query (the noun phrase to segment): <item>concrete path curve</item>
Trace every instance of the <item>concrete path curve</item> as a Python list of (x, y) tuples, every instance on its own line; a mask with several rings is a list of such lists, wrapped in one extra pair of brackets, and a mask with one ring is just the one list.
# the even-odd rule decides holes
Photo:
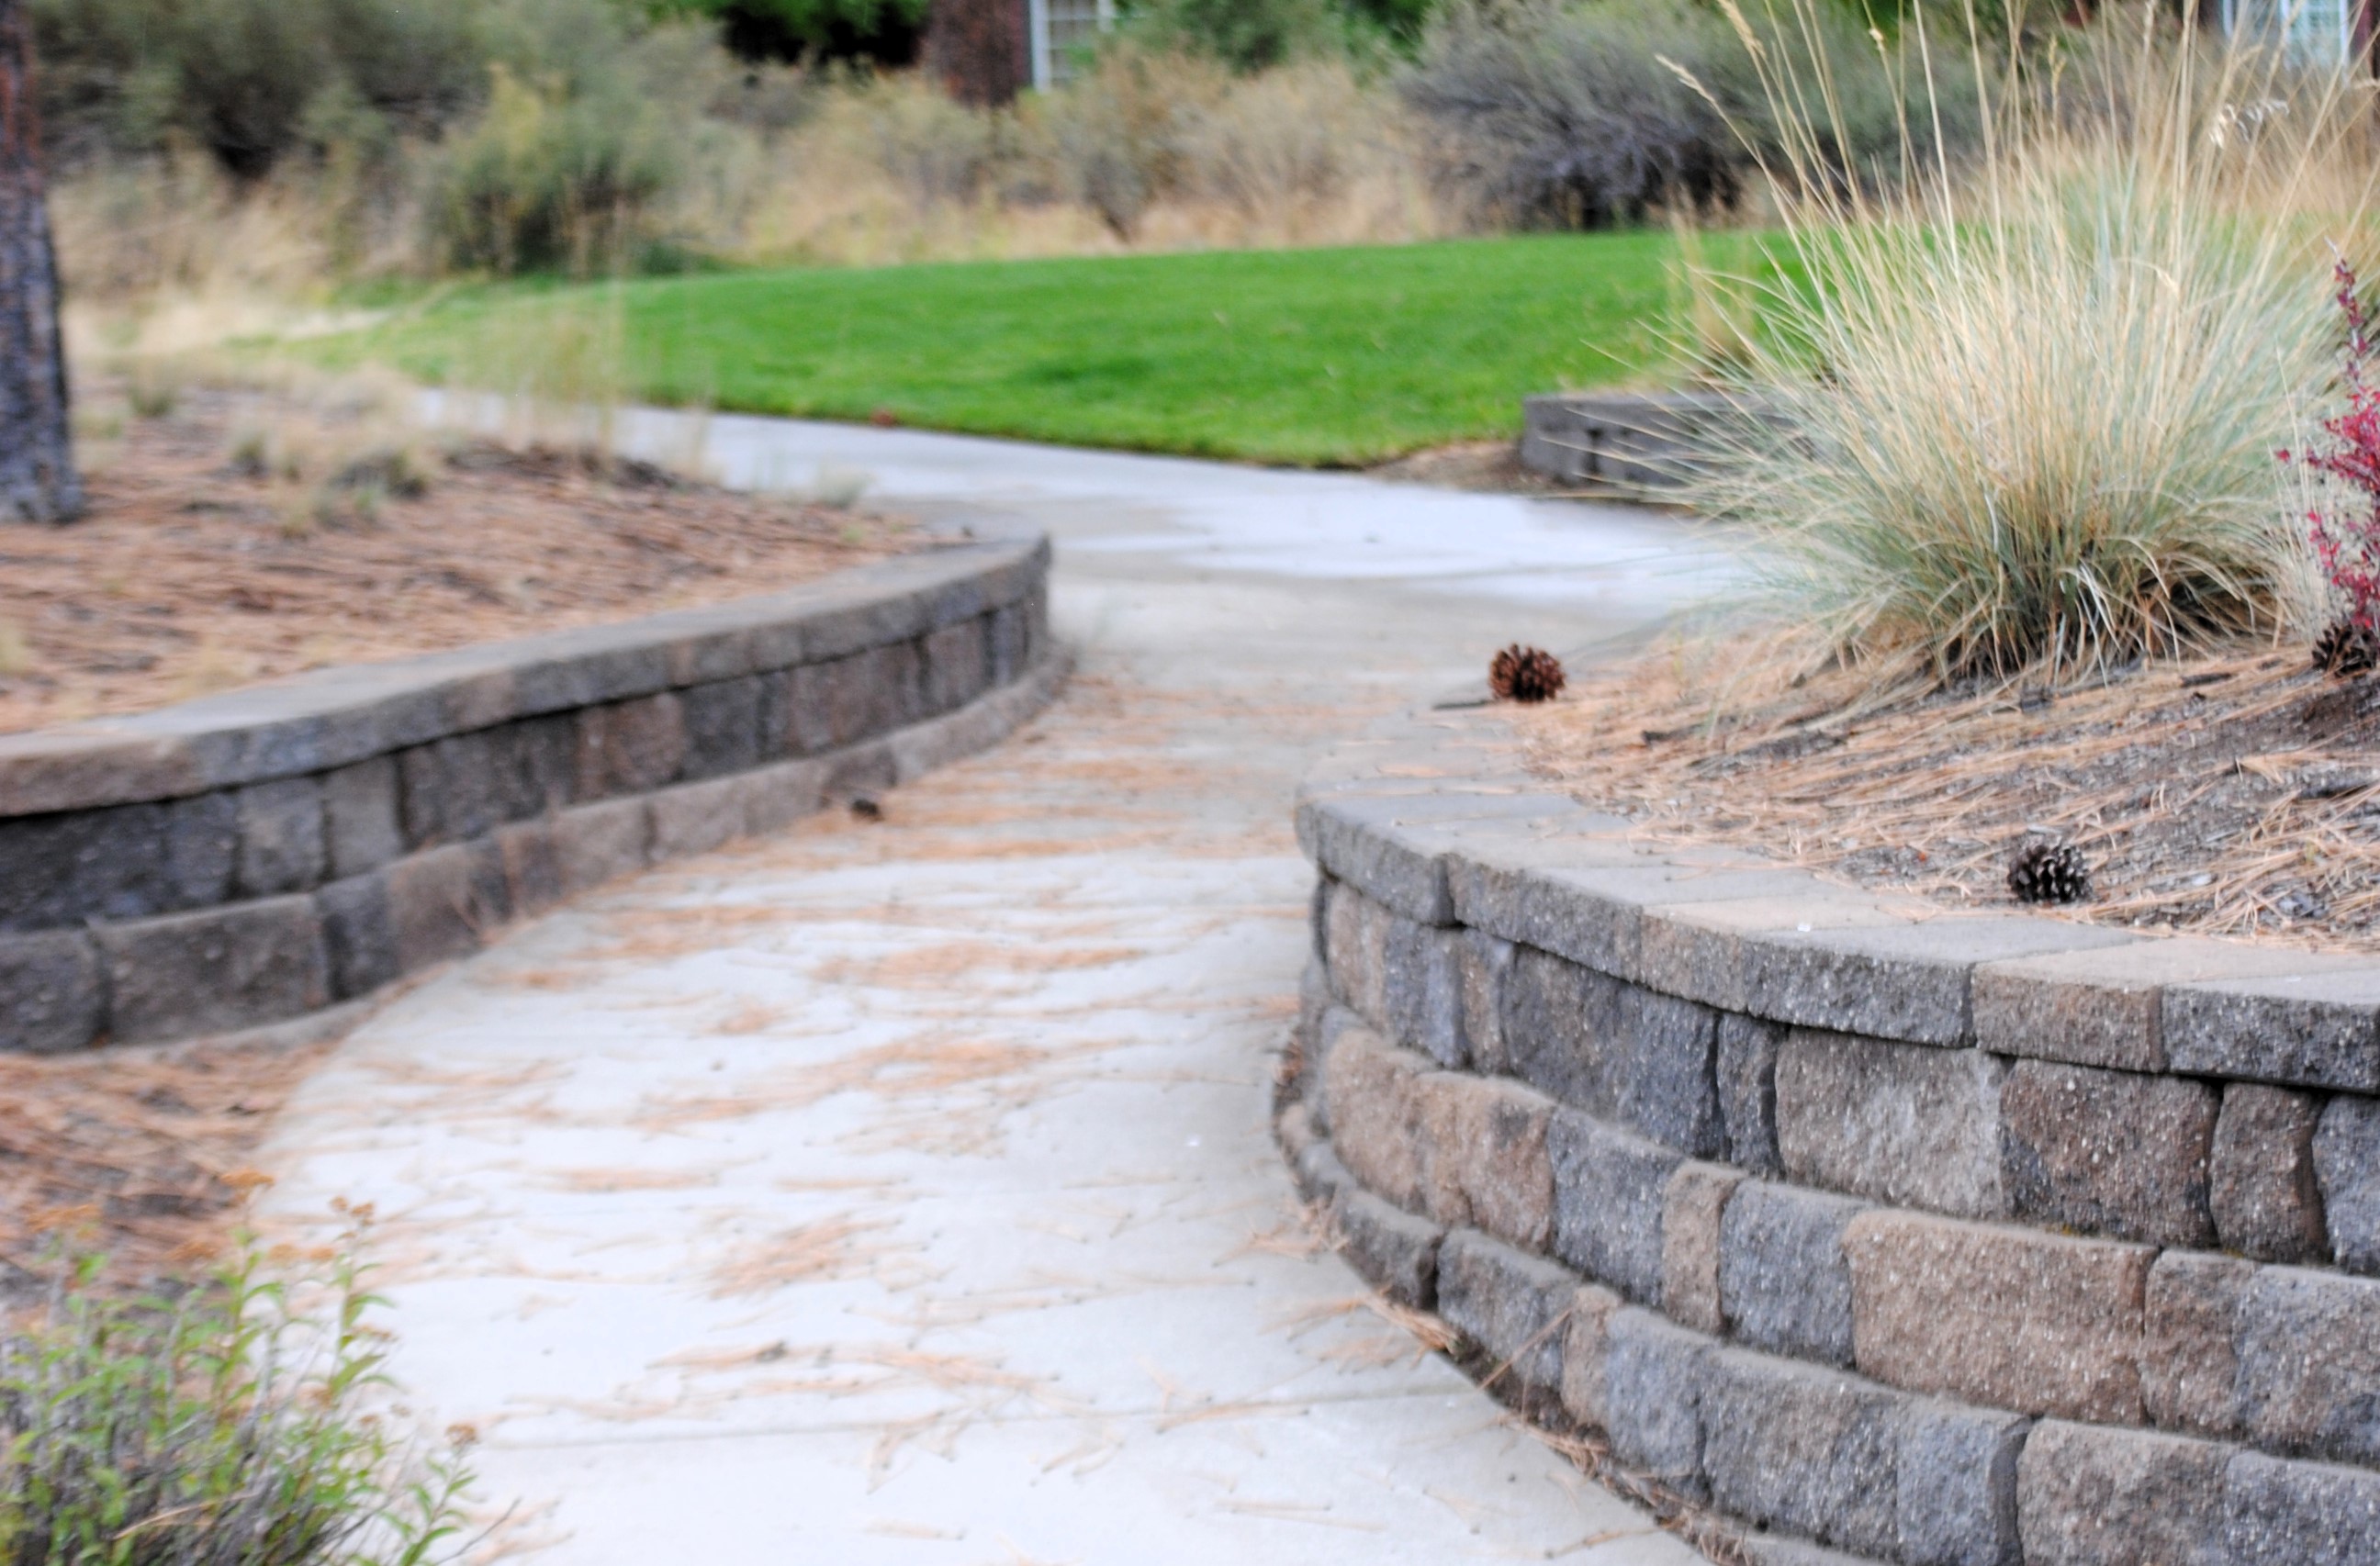
[[(890, 796), (880, 823), (837, 815), (640, 879), (544, 920), (394, 1003), (342, 1046), (298, 1099), (267, 1151), (275, 1227), (319, 1225), (334, 1197), (373, 1204), (401, 1379), (426, 1417), (478, 1426), (484, 1493), (516, 1507), (505, 1542), (553, 1566), (984, 1566), (1002, 1562), (1207, 1566), (1509, 1559), (1690, 1566), (1698, 1557), (1550, 1454), (1366, 1303), (1354, 1275), (1307, 1240), (1267, 1125), (1269, 1061), (1293, 1014), (1309, 877), (1290, 836), (1289, 791), (1310, 756), (1367, 718), (1475, 675), (1490, 649), (1514, 637), (1571, 646), (1658, 613), (1698, 559), (1686, 531), (1653, 517), (1306, 476), (886, 431), (720, 419), (709, 442), (734, 479), (802, 484), (820, 463), (872, 472), (879, 498), (928, 507), (964, 500), (977, 527), (1041, 525), (1061, 538), (1056, 620), (1082, 665), (1061, 706), (1002, 747)], [(683, 442), (657, 415), (636, 438)]]

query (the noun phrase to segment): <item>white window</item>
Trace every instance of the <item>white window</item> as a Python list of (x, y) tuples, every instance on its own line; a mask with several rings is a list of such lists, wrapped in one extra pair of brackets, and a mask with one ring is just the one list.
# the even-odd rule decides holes
[(1113, 27), (1116, 18), (1115, 0), (1030, 0), (1030, 18), (1033, 83), (1037, 89), (1046, 89), (1067, 79), (1073, 74), (1076, 48)]
[(2294, 57), (2312, 64), (2335, 65), (2349, 62), (2354, 51), (2355, 0), (2224, 0), (2223, 14), (2226, 32), (2250, 42), (2278, 42)]

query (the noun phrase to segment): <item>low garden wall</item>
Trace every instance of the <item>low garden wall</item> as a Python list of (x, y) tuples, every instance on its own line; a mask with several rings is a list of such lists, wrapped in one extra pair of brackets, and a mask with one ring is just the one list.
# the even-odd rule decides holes
[(121, 719), (0, 736), (0, 1049), (47, 1051), (255, 1030), (346, 1007), (413, 971), (474, 951), (497, 927), (631, 869), (783, 825), (835, 796), (886, 786), (997, 740), (1052, 695), (1064, 665), (1047, 631), (1047, 540), (937, 548), (837, 575), (782, 594), (398, 662), (347, 667)]
[(1632, 846), (1622, 820), (1597, 815), (1528, 776), (1500, 717), (1458, 710), (1406, 719), (1338, 752), (1301, 793), (1299, 836), (1318, 868), (1313, 965), (1285, 1078), (1279, 1134), (1305, 1190), (1327, 1210), (1352, 1260), (1390, 1295), (1441, 1315), (1533, 1415), (1603, 1432), (1617, 1461), (1715, 1512), (1761, 1563), (2370, 1566), (2380, 1560), (2380, 963), (2131, 932), (2030, 914), (1962, 914), (1839, 888), (1759, 859)]
[(1581, 392), (1525, 397), (1519, 460), (1525, 468), (1578, 488), (1628, 494), (1673, 489), (1686, 481), (1702, 439), (1731, 412), (1732, 405), (1720, 396), (1692, 393)]

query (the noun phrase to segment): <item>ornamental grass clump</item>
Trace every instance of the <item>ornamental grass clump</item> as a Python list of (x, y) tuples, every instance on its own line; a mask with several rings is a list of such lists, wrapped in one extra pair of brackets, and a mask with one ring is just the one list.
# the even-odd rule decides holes
[(249, 1245), (215, 1277), (173, 1299), (128, 1298), (103, 1288), (95, 1264), (71, 1269), (55, 1287), (41, 1321), (0, 1338), (0, 1566), (420, 1566), (452, 1558), (460, 1524), (457, 1500), (469, 1477), (455, 1448), (425, 1452), (400, 1438), (376, 1402), (382, 1389), (383, 1350), (365, 1318), (373, 1305), (351, 1262), (340, 1263), (328, 1281), (329, 1303), (318, 1317), (298, 1310)]
[[(1817, 630), (1831, 654), (1943, 681), (2043, 671), (2054, 679), (2247, 636), (2272, 637), (2307, 620), (2307, 554), (2285, 475), (2273, 459), (2333, 370), (2324, 242), (2359, 237), (2374, 148), (2365, 98), (2344, 79), (2133, 11), (1994, 64), (1979, 32), (1966, 40), (1985, 115), (1980, 151), (1964, 160), (1911, 154), (1909, 177), (1883, 192), (1827, 178), (1823, 127), (1781, 137), (1764, 174), (1786, 227), (1785, 285), (1762, 301), (1767, 328), (1728, 376), (1747, 411), (1700, 499), (1764, 535), (1757, 571), (1787, 616)], [(1777, 101), (1827, 104), (1828, 84), (1782, 69), (1737, 18)], [(1922, 79), (1908, 92), (1912, 121), (1941, 112)]]

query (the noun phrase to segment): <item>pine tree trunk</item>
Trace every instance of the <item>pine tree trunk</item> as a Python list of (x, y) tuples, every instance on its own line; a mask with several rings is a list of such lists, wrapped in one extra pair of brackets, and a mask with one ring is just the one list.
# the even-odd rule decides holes
[(24, 0), (0, 0), (0, 521), (66, 522), (83, 508), (82, 488), (71, 450), (67, 375), (58, 322), (59, 288), (42, 176), (39, 119), (33, 90), (30, 29)]

